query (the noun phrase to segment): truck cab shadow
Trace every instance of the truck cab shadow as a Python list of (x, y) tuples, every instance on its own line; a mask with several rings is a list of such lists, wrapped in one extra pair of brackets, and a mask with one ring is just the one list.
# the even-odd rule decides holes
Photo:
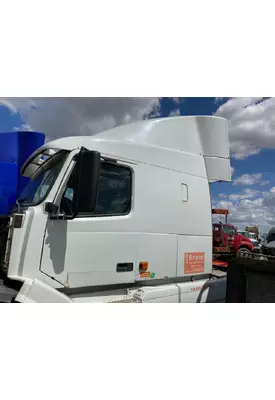
[(67, 244), (67, 220), (49, 220), (47, 225), (45, 245), (49, 247), (49, 255), (55, 274), (59, 275), (64, 271), (65, 267), (65, 260)]

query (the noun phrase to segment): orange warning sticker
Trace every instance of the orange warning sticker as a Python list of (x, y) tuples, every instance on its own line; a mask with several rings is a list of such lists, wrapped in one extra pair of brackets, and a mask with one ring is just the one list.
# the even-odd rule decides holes
[(205, 253), (203, 252), (194, 252), (190, 253), (185, 253), (184, 256), (184, 274), (191, 274), (202, 273), (204, 272), (205, 264)]
[(142, 272), (144, 273), (140, 273), (140, 278), (150, 278), (151, 273), (149, 272)]

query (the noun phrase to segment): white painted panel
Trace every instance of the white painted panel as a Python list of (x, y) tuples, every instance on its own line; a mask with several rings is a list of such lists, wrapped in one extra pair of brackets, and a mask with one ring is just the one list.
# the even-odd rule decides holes
[(153, 299), (147, 300), (146, 299), (145, 303), (177, 303), (179, 302), (178, 295), (174, 295), (172, 296), (167, 296)]
[[(166, 276), (175, 276), (177, 267), (177, 235), (150, 234), (117, 232), (106, 233), (102, 232), (93, 232), (93, 219), (85, 222), (85, 229), (81, 227), (85, 221), (50, 221), (46, 234), (44, 250), (42, 259), (41, 270), (51, 276), (55, 277), (58, 281), (71, 287), (112, 284), (134, 282), (138, 274), (139, 262), (146, 260), (149, 264), (149, 271), (154, 273), (154, 278), (162, 278)], [(132, 272), (116, 272), (117, 263), (131, 263), (135, 264)], [(90, 225), (90, 232), (86, 229)]]
[(149, 265), (148, 271), (155, 274), (154, 279), (161, 279), (168, 276), (171, 277), (176, 276), (177, 264), (177, 235), (148, 234), (139, 234), (135, 236), (138, 244), (137, 249), (137, 261), (148, 261)]
[[(50, 221), (46, 234), (44, 250), (42, 259), (41, 270), (49, 275), (54, 277), (63, 284), (67, 284), (71, 287), (110, 284), (133, 282), (137, 271), (136, 261), (137, 259), (137, 241), (133, 234), (119, 232), (115, 233), (111, 233), (93, 232), (92, 218), (89, 222), (81, 221)], [(116, 270), (118, 263), (134, 263), (134, 270), (129, 272), (122, 272), (118, 273)], [(89, 224), (90, 228), (90, 233), (81, 228), (83, 224)]]

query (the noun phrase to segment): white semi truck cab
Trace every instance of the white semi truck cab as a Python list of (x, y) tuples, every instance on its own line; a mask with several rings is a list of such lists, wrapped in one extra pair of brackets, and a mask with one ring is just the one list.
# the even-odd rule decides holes
[(209, 116), (195, 117), (178, 117), (149, 120), (123, 125), (89, 137), (76, 136), (59, 139), (47, 143), (37, 150), (26, 162), (22, 168), (22, 174), (31, 178), (18, 200), (16, 209), (11, 213), (2, 266), (3, 282), (0, 291), (0, 301), (33, 302), (189, 302), (223, 301), (225, 294), (225, 279), (211, 279), (212, 265), (212, 221), (209, 182), (230, 181), (231, 177), (227, 124), (225, 119)]

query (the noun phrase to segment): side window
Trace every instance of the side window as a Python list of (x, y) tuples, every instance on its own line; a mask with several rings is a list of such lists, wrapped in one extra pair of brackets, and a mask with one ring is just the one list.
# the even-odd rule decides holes
[[(129, 168), (111, 163), (103, 162), (101, 166), (98, 196), (96, 207), (93, 216), (122, 215), (129, 213), (131, 208), (132, 182), (131, 170)], [(60, 211), (65, 214), (70, 215), (72, 212), (73, 187), (72, 183), (74, 180), (74, 172), (69, 180), (69, 181), (65, 192), (61, 202)], [(86, 210), (80, 210), (80, 214), (87, 215)]]
[(236, 232), (234, 228), (230, 226), (226, 225), (224, 225), (223, 228), (225, 234), (236, 235)]
[(113, 164), (107, 163), (102, 163), (101, 168), (100, 177), (98, 198), (96, 207), (95, 212), (96, 215), (121, 215), (129, 213), (131, 205), (131, 170), (125, 167)]

